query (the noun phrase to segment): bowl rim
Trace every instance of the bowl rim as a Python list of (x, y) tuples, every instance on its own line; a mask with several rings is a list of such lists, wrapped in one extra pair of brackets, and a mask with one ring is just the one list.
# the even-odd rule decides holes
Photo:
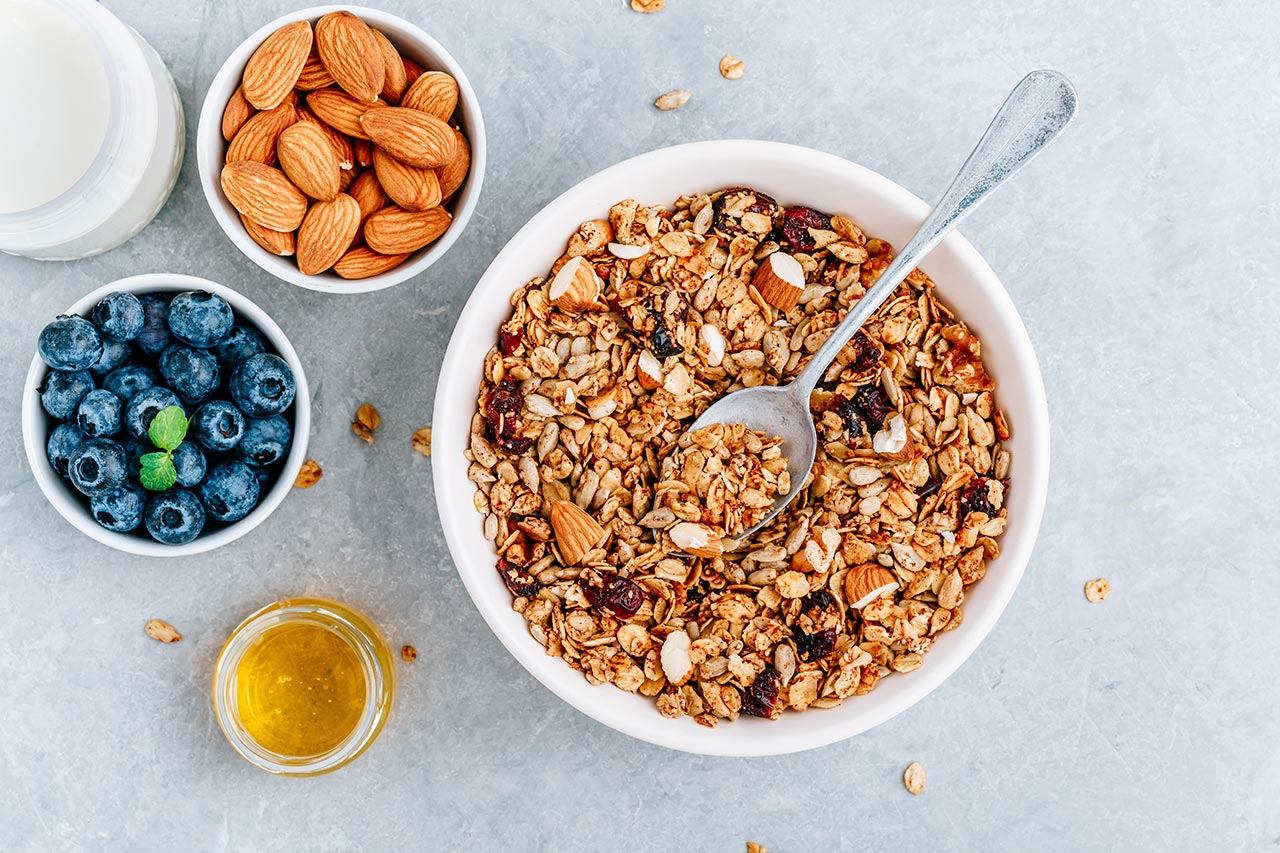
[[(691, 170), (690, 163), (773, 162), (860, 185), (886, 207), (922, 222), (931, 207), (899, 184), (870, 169), (833, 154), (787, 143), (737, 139), (686, 143), (643, 153), (610, 166), (569, 188), (527, 221), (489, 265), (461, 312), (440, 369), (433, 415), (433, 486), (446, 540), (465, 588), (493, 633), (530, 674), (571, 706), (615, 730), (650, 743), (696, 754), (742, 757), (786, 754), (839, 742), (889, 720), (924, 698), (958, 669), (986, 637), (1010, 601), (1027, 567), (1043, 515), (1049, 474), (1049, 420), (1043, 381), (1031, 342), (1009, 294), (981, 255), (957, 230), (947, 237), (920, 266), (928, 270), (942, 254), (960, 266), (1010, 336), (1001, 346), (1009, 352), (1007, 373), (1002, 381), (1022, 386), (1028, 408), (1018, 425), (1018, 489), (1024, 500), (1016, 538), (1007, 530), (1002, 543), (1001, 572), (985, 581), (993, 596), (980, 612), (966, 611), (964, 621), (931, 656), (942, 659), (915, 672), (892, 694), (868, 693), (859, 716), (820, 726), (781, 730), (775, 722), (747, 719), (709, 730), (689, 720), (631, 713), (614, 701), (592, 701), (591, 691), (599, 691), (533, 641), (492, 568), (492, 544), (472, 532), (477, 514), (469, 501), (460, 501), (448, 479), (458, 473), (465, 480), (466, 463), (460, 452), (466, 447), (474, 403), (461, 414), (450, 410), (460, 400), (475, 399), (475, 388), (458, 386), (472, 380), (479, 329), (474, 328), (480, 305), (500, 298), (504, 304), (515, 286), (544, 270), (521, 268), (518, 258), (532, 249), (544, 221), (564, 222), (566, 235), (574, 222), (601, 216), (601, 210), (583, 210), (580, 201), (627, 175)], [(560, 669), (577, 677), (575, 682), (555, 673)]]
[(307, 381), (297, 352), (279, 325), (256, 303), (231, 288), (203, 278), (178, 273), (150, 273), (126, 277), (103, 285), (77, 300), (63, 313), (85, 315), (107, 294), (126, 290), (137, 295), (168, 291), (207, 290), (227, 300), (239, 320), (248, 320), (265, 337), (294, 373), (296, 392), (293, 407), (293, 438), (289, 454), (273, 486), (246, 517), (183, 545), (167, 545), (143, 536), (106, 530), (94, 520), (71, 485), (51, 469), (45, 453), (52, 419), (43, 409), (36, 388), (49, 368), (36, 352), (27, 373), (22, 406), (22, 433), (28, 463), (45, 498), (66, 521), (90, 538), (119, 551), (140, 556), (172, 557), (201, 554), (241, 538), (262, 523), (288, 495), (305, 458), (310, 431), (310, 399)]
[[(487, 160), (487, 139), (480, 103), (462, 67), (446, 48), (415, 24), (389, 12), (360, 6), (338, 4), (307, 7), (281, 16), (256, 29), (236, 47), (224, 61), (206, 89), (196, 129), (196, 166), (206, 202), (225, 235), (243, 255), (273, 276), (295, 286), (319, 292), (338, 294), (367, 293), (398, 285), (426, 270), (447, 253), (468, 225), (478, 203), (482, 189)], [(349, 11), (377, 28), (390, 25), (410, 34), (421, 52), (435, 56), (434, 63), (452, 75), (459, 85), (459, 107), (471, 151), (470, 172), (453, 201), (453, 221), (441, 237), (393, 270), (363, 279), (344, 280), (330, 271), (307, 277), (297, 269), (292, 257), (282, 259), (259, 247), (245, 231), (232, 205), (224, 198), (218, 178), (225, 143), (221, 131), (221, 118), (227, 102), (237, 86), (248, 58), (267, 36), (281, 26), (300, 20), (313, 21), (334, 11)]]

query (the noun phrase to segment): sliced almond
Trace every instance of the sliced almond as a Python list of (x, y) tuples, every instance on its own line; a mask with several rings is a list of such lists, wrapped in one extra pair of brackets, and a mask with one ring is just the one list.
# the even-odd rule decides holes
[(384, 100), (394, 103), (398, 103), (408, 87), (406, 70), (399, 53), (395, 47), (383, 33), (375, 28), (370, 29), (378, 46), (384, 69), (384, 80), (380, 95)]
[(332, 201), (316, 201), (311, 205), (298, 231), (297, 240), (297, 260), (300, 271), (308, 275), (318, 274), (332, 267), (345, 253), (352, 243), (360, 226), (360, 209), (358, 204), (350, 195), (338, 194)]
[(671, 631), (663, 642), (660, 654), (660, 661), (663, 673), (672, 685), (680, 686), (688, 681), (694, 670), (694, 665), (691, 658), (691, 638), (684, 629)]
[(315, 27), (315, 38), (321, 60), (338, 85), (356, 100), (365, 103), (372, 103), (383, 89), (385, 78), (383, 56), (372, 29), (356, 15), (346, 11), (338, 11), (327, 14), (320, 18)]
[(378, 252), (388, 255), (411, 253), (431, 243), (445, 232), (451, 223), (452, 217), (448, 212), (439, 207), (420, 212), (406, 211), (395, 206), (376, 212), (364, 222), (364, 238), (369, 247)]
[(222, 189), (228, 200), (239, 212), (264, 228), (285, 232), (297, 230), (307, 210), (307, 197), (279, 170), (248, 159), (229, 163), (223, 167), (220, 178)]
[(602, 288), (602, 283), (589, 261), (580, 256), (571, 258), (562, 266), (553, 279), (548, 294), (550, 301), (560, 309), (571, 314), (579, 314), (587, 310), (597, 302)]
[(369, 104), (362, 103), (341, 90), (334, 88), (327, 88), (312, 92), (307, 98), (307, 104), (322, 121), (341, 133), (361, 139), (369, 139), (358, 120), (369, 107)]
[(295, 236), (293, 232), (276, 231), (264, 228), (241, 214), (240, 219), (251, 239), (266, 251), (274, 255), (282, 257), (292, 256), (295, 251)]
[(238, 131), (228, 147), (225, 157), (227, 163), (243, 160), (250, 160), (270, 166), (277, 162), (277, 144), (282, 133), (297, 121), (297, 112), (293, 105), (286, 102), (266, 111), (255, 113)]
[(605, 535), (604, 529), (584, 510), (572, 501), (556, 500), (551, 503), (550, 512), (550, 521), (555, 532), (556, 542), (567, 566), (577, 565), (584, 555), (598, 546)]
[(844, 579), (843, 591), (846, 602), (850, 608), (859, 610), (884, 595), (894, 592), (899, 586), (896, 576), (886, 568), (876, 563), (864, 563), (850, 569)]
[(638, 245), (633, 245), (610, 242), (608, 245), (609, 252), (620, 259), (631, 260), (640, 258), (648, 254), (651, 250), (651, 245), (647, 243)]
[(268, 36), (258, 47), (247, 62), (243, 73), (242, 86), (245, 99), (259, 110), (268, 110), (282, 103), (294, 88), (312, 48), (313, 35), (310, 23), (304, 20), (284, 25)]
[(457, 142), (453, 129), (443, 121), (425, 113), (402, 107), (375, 106), (361, 115), (359, 121), (365, 135), (388, 153), (405, 163), (421, 167), (433, 168), (446, 165), (456, 156)]
[(364, 279), (387, 272), (399, 265), (410, 256), (408, 253), (395, 255), (385, 255), (363, 246), (349, 249), (333, 267), (333, 272), (345, 279), (352, 280)]
[(447, 201), (464, 183), (470, 168), (470, 147), (465, 135), (455, 129), (455, 135), (457, 146), (454, 158), (444, 166), (436, 168), (443, 198)]
[(664, 379), (664, 374), (662, 364), (649, 350), (642, 350), (638, 358), (637, 367), (637, 377), (640, 384), (645, 390), (653, 390), (659, 387)]
[(401, 162), (375, 146), (373, 153), (373, 164), (378, 181), (386, 195), (402, 208), (412, 211), (421, 211), (439, 206), (442, 198), (440, 185), (435, 170), (411, 166)]
[(723, 545), (720, 537), (712, 528), (693, 522), (680, 522), (673, 526), (669, 532), (673, 544), (685, 553), (698, 557), (709, 558), (717, 557), (723, 554)]
[(308, 196), (321, 201), (332, 201), (340, 190), (341, 167), (338, 157), (330, 140), (318, 125), (305, 121), (300, 121), (282, 131), (277, 144), (277, 153), (281, 168), (294, 184)]
[(221, 129), (225, 140), (230, 142), (243, 125), (256, 112), (245, 98), (241, 87), (237, 87), (224, 109), (221, 125)]
[(727, 344), (723, 335), (713, 323), (704, 323), (699, 327), (700, 351), (706, 359), (708, 365), (714, 367), (721, 365), (726, 354)]
[(793, 256), (779, 251), (769, 255), (758, 266), (752, 276), (752, 283), (765, 301), (781, 311), (787, 311), (796, 305), (804, 290), (805, 280), (803, 267)]
[(435, 71), (422, 73), (403, 95), (401, 106), (421, 111), (447, 123), (455, 110), (459, 96), (459, 88), (455, 79), (447, 73)]

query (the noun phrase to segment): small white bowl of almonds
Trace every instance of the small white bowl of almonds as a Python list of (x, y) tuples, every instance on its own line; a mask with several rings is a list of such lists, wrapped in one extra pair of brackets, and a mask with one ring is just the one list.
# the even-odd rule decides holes
[(457, 62), (439, 43), (408, 21), (374, 9), (325, 6), (299, 10), (261, 27), (233, 52), (212, 81), (201, 112), (197, 134), (197, 159), (202, 185), (214, 215), (229, 238), (247, 257), (278, 278), (308, 289), (336, 293), (368, 292), (399, 284), (425, 270), (448, 250), (469, 221), (479, 196), (485, 164), (485, 129), (475, 94)]

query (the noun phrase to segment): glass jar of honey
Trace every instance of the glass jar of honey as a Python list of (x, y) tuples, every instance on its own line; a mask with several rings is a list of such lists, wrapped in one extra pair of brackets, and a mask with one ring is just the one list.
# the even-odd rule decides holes
[(212, 695), (218, 722), (231, 745), (247, 760), (266, 771), (287, 776), (311, 776), (333, 771), (360, 756), (380, 733), (390, 711), (394, 690), (394, 666), (388, 646), (376, 628), (361, 613), (337, 603), (315, 598), (297, 598), (274, 603), (253, 614), (232, 632), (216, 663)]

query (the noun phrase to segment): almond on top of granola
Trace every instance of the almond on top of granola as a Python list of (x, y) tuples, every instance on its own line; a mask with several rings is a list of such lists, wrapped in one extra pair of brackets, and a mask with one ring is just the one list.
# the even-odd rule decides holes
[[(745, 714), (776, 719), (785, 709), (828, 708), (873, 689), (882, 676), (918, 669), (936, 636), (961, 624), (965, 590), (983, 577), (1005, 527), (1009, 424), (997, 407), (977, 338), (938, 300), (933, 282), (917, 269), (842, 351), (810, 399), (820, 443), (814, 468), (804, 483), (789, 483), (777, 440), (731, 424), (687, 434), (685, 430), (715, 399), (736, 388), (788, 382), (890, 262), (893, 249), (844, 217), (780, 203), (750, 188), (681, 196), (669, 210), (625, 200), (578, 228), (547, 276), (535, 278), (512, 294), (512, 312), (487, 355), (467, 455), (477, 510), (498, 553), (497, 567), (534, 639), (589, 680), (652, 698), (665, 717), (688, 715), (707, 726)], [(788, 509), (747, 540), (729, 538), (778, 494), (800, 491)]]

